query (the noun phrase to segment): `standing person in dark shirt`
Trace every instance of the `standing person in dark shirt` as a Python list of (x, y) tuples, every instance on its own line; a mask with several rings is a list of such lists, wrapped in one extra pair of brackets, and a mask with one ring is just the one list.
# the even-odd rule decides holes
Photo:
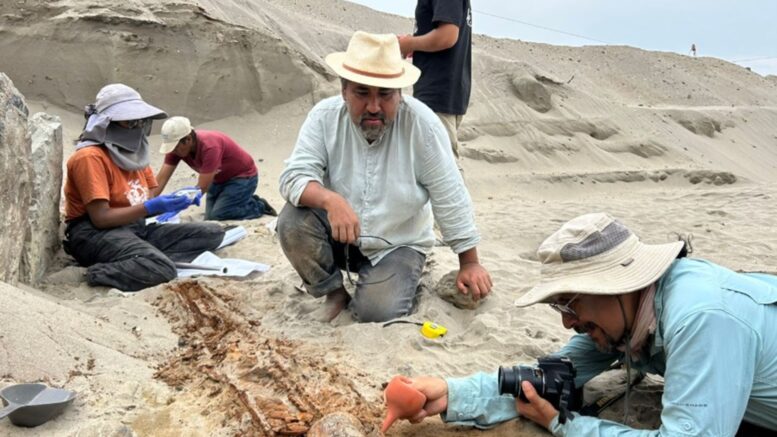
[(181, 159), (199, 174), (197, 186), (203, 194), (207, 192), (205, 220), (237, 220), (258, 218), (264, 214), (277, 215), (275, 211), (266, 200), (254, 194), (258, 183), (258, 171), (252, 157), (233, 140), (222, 132), (197, 129), (193, 129), (188, 118), (179, 116), (171, 118), (164, 123), (161, 132), (163, 143), (160, 148), (160, 152), (166, 154), (164, 163), (157, 176), (158, 183), (157, 194), (163, 190)]
[(454, 156), (459, 157), (457, 131), (469, 104), (471, 85), (471, 28), (472, 20), (470, 0), (418, 0), (415, 12), (416, 27), (413, 35), (406, 35), (399, 37), (400, 46), (403, 56), (412, 56), (414, 65), (422, 71), (422, 75), (414, 87), (414, 97), (420, 100), (432, 109), (440, 118), (448, 131)]

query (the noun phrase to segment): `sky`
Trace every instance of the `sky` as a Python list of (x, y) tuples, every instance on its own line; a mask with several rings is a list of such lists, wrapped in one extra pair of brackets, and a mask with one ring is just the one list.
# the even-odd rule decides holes
[[(510, 0), (471, 0), (474, 32), (491, 36), (552, 44), (573, 46), (611, 44), (632, 46), (644, 49), (689, 54), (692, 43), (696, 45), (698, 56), (710, 56), (730, 61), (764, 75), (771, 74), (777, 75), (777, 0), (544, 0), (532, 1)], [(416, 0), (348, 0), (382, 11), (409, 17), (414, 17)]]

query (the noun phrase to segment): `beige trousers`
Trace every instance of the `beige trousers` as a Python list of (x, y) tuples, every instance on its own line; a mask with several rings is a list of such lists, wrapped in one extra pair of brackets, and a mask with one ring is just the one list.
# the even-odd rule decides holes
[(456, 158), (459, 159), (459, 144), (457, 131), (461, 124), (463, 117), (462, 115), (458, 115), (442, 113), (436, 113), (445, 127), (448, 133), (453, 153)]

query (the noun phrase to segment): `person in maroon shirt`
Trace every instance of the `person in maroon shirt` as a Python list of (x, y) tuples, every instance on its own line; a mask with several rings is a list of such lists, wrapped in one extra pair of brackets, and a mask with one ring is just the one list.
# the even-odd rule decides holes
[(233, 140), (222, 132), (197, 129), (193, 129), (187, 117), (176, 116), (166, 121), (161, 129), (162, 143), (159, 150), (166, 155), (164, 163), (156, 177), (158, 182), (157, 194), (163, 190), (181, 159), (199, 174), (197, 186), (203, 194), (207, 192), (205, 220), (237, 220), (258, 218), (265, 214), (278, 215), (266, 200), (255, 194), (258, 182), (258, 172), (252, 157)]

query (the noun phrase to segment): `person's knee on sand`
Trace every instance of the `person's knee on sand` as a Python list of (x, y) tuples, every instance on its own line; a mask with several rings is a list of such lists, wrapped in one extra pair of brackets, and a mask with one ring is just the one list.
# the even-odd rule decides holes
[(281, 247), (287, 259), (301, 278), (308, 293), (315, 297), (323, 297), (343, 286), (341, 270), (335, 255), (330, 233), (327, 227), (325, 217), (319, 217), (320, 212), (310, 208), (300, 208), (287, 204), (282, 210), (278, 218), (276, 229)]
[(242, 195), (234, 196), (225, 190), (220, 193), (218, 197), (206, 200), (209, 203), (205, 210), (205, 220), (249, 220), (258, 218), (264, 215), (266, 209), (264, 204), (257, 195)]
[(366, 295), (362, 292), (355, 295), (349, 306), (355, 320), (362, 323), (378, 322), (383, 322), (409, 315), (413, 309), (413, 299), (405, 300), (388, 299), (384, 298), (378, 293), (371, 293)]
[(169, 257), (159, 254), (154, 254), (138, 260), (139, 267), (142, 269), (142, 273), (138, 275), (139, 281), (146, 284), (143, 288), (149, 287), (172, 281), (177, 278), (177, 269), (174, 263)]
[(359, 274), (359, 283), (350, 306), (356, 320), (360, 322), (381, 322), (405, 316), (411, 313), (415, 304), (421, 276), (426, 257), (421, 253), (409, 248), (403, 247), (395, 250), (387, 255), (374, 266), (368, 265), (361, 268)]
[[(298, 265), (301, 259), (314, 257), (318, 259), (322, 257), (325, 251), (332, 251), (331, 245), (327, 242), (332, 238), (328, 235), (328, 231), (321, 218), (317, 216), (312, 208), (296, 207), (287, 203), (282, 209), (277, 219), (276, 230), (281, 247), (287, 258), (299, 273)], [(322, 261), (334, 263), (334, 257), (330, 254)]]
[(171, 281), (177, 278), (177, 270), (173, 261), (161, 253), (149, 253), (141, 257), (132, 258), (132, 265), (123, 272), (117, 272), (115, 262), (99, 263), (89, 266), (86, 275), (87, 283), (91, 286), (108, 286), (126, 291), (137, 291)]

